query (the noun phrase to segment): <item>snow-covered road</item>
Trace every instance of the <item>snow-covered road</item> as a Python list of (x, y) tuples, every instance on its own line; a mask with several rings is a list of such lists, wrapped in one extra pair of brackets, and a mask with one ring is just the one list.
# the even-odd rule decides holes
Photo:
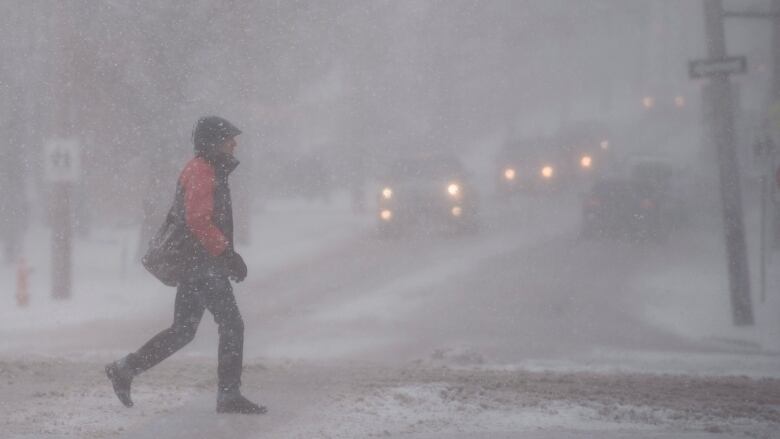
[[(380, 240), (371, 232), (372, 219), (352, 216), (346, 207), (288, 206), (267, 210), (257, 222), (254, 245), (243, 250), (254, 274), (235, 289), (246, 323), (244, 390), (271, 408), (268, 415), (255, 419), (214, 414), (216, 328), (206, 318), (195, 341), (169, 361), (135, 379), (133, 410), (118, 404), (102, 374), (102, 364), (136, 347), (171, 322), (172, 292), (152, 285), (140, 272), (119, 284), (109, 297), (84, 294), (73, 300), (87, 310), (68, 304), (34, 302), (29, 310), (4, 309), (5, 321), (0, 324), (0, 423), (9, 438), (66, 437), (105, 438), (213, 438), (410, 437), (414, 438), (595, 437), (780, 437), (780, 351), (775, 294), (758, 307), (756, 328), (732, 328), (714, 231), (704, 227), (663, 244), (580, 241), (577, 236), (578, 202), (573, 198), (489, 211), (480, 234), (454, 237), (424, 234), (397, 240)], [(37, 324), (47, 310), (63, 305), (73, 312), (57, 311), (58, 319)], [(83, 276), (105, 277), (104, 288), (113, 286), (100, 265), (88, 269)], [(135, 297), (144, 303), (122, 308)], [(26, 321), (13, 312), (28, 312)], [(152, 289), (134, 293), (131, 287)]]

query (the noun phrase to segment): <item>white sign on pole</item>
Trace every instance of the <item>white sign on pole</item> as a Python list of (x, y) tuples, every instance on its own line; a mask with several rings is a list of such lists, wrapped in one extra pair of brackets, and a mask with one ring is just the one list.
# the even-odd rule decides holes
[(79, 145), (77, 141), (72, 139), (55, 139), (50, 141), (45, 145), (44, 152), (44, 172), (46, 181), (55, 183), (74, 182), (78, 180), (80, 173), (80, 164)]

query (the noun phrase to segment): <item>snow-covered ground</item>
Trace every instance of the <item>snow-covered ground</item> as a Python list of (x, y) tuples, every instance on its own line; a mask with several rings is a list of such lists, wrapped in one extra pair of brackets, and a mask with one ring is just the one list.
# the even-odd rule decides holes
[[(652, 325), (670, 330), (679, 335), (694, 340), (708, 340), (744, 350), (774, 355), (780, 354), (780, 253), (769, 250), (767, 257), (767, 278), (766, 291), (761, 292), (759, 246), (760, 235), (758, 210), (748, 207), (746, 216), (748, 248), (752, 250), (750, 254), (751, 282), (751, 299), (755, 324), (741, 327), (732, 324), (733, 320), (728, 281), (726, 257), (720, 222), (715, 217), (700, 225), (677, 235), (670, 249), (653, 256), (658, 270), (649, 269), (642, 272), (635, 285), (646, 296), (645, 319)], [(662, 259), (665, 264), (657, 264)]]
[(490, 371), (476, 368), (412, 365), (402, 368), (386, 368), (373, 364), (354, 363), (337, 367), (301, 362), (248, 363), (244, 371), (244, 392), (270, 406), (269, 414), (261, 417), (226, 416), (214, 414), (215, 363), (211, 358), (180, 356), (158, 366), (134, 385), (135, 408), (127, 409), (114, 400), (111, 388), (103, 383), (102, 363), (92, 360), (31, 358), (0, 362), (0, 377), (3, 381), (0, 425), (7, 439), (82, 437), (86, 438), (369, 438), (373, 437), (424, 438), (680, 438), (776, 438), (780, 419), (777, 408), (780, 383), (776, 380), (741, 377), (700, 377), (687, 375), (575, 372)]
[[(757, 326), (739, 329), (732, 326), (720, 244), (709, 229), (681, 235), (679, 240), (635, 250), (619, 243), (569, 244), (576, 240), (577, 217), (550, 223), (542, 217), (521, 220), (535, 232), (516, 234), (511, 222), (489, 218), (481, 236), (444, 240), (415, 236), (402, 243), (377, 241), (372, 233), (372, 214), (354, 215), (345, 196), (328, 205), (275, 201), (253, 219), (252, 245), (240, 249), (250, 265), (250, 279), (235, 287), (248, 327), (243, 391), (271, 407), (268, 415), (256, 419), (214, 414), (215, 332), (209, 321), (191, 346), (136, 380), (133, 390), (136, 407), (127, 410), (116, 401), (102, 371), (103, 364), (144, 340), (168, 320), (174, 290), (161, 286), (126, 258), (135, 253), (134, 229), (102, 230), (76, 242), (73, 297), (65, 301), (49, 298), (47, 230), (33, 226), (25, 252), (31, 268), (29, 307), (15, 306), (15, 267), (0, 268), (0, 437), (14, 439), (75, 437), (86, 438), (226, 437), (331, 438), (397, 437), (420, 438), (615, 438), (619, 437), (674, 438), (780, 437), (780, 323), (778, 278), (772, 277), (766, 300), (754, 299)], [(479, 337), (458, 342), (458, 338), (436, 339), (438, 325), (445, 335), (457, 329), (458, 308), (473, 302), (459, 294), (460, 282), (482, 283), (487, 301), (501, 276), (516, 254), (571, 248), (562, 260), (584, 263), (582, 267), (563, 267), (562, 279), (599, 264), (586, 260), (608, 249), (613, 259), (634, 258), (625, 293), (637, 306), (625, 308), (625, 321), (655, 329), (676, 341), (671, 350), (603, 343), (570, 350), (564, 355), (546, 355), (543, 348), (493, 357), (501, 338), (483, 346)], [(577, 321), (577, 312), (587, 313), (589, 305), (565, 294), (524, 298), (529, 313)], [(529, 268), (542, 279), (529, 279), (528, 289), (557, 271), (541, 266)], [(484, 320), (485, 331), (496, 331), (504, 327)], [(432, 303), (448, 301), (453, 307), (431, 307)], [(549, 278), (550, 284), (567, 287), (560, 279)], [(518, 333), (518, 344), (530, 336)], [(487, 279), (473, 278), (483, 270)]]

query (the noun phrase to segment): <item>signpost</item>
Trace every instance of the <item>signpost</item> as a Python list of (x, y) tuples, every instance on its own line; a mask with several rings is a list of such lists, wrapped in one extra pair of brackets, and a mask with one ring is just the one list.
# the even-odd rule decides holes
[(44, 174), (46, 181), (52, 184), (51, 215), (52, 237), (52, 296), (56, 299), (68, 299), (71, 295), (72, 271), (72, 244), (71, 197), (73, 183), (78, 180), (80, 173), (80, 167), (79, 144), (73, 139), (55, 139), (46, 144), (44, 150)]

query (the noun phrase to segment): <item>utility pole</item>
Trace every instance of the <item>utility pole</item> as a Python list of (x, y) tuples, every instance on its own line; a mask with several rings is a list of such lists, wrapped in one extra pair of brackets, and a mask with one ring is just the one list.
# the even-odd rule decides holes
[[(754, 324), (750, 292), (750, 284), (742, 206), (740, 180), (734, 138), (734, 90), (726, 70), (710, 74), (710, 83), (705, 87), (704, 106), (711, 106), (708, 119), (707, 142), (716, 146), (719, 166), (720, 189), (727, 255), (731, 304), (734, 324), (740, 326)], [(727, 59), (726, 52), (723, 5), (721, 0), (703, 0), (706, 37), (709, 59), (714, 61)]]

